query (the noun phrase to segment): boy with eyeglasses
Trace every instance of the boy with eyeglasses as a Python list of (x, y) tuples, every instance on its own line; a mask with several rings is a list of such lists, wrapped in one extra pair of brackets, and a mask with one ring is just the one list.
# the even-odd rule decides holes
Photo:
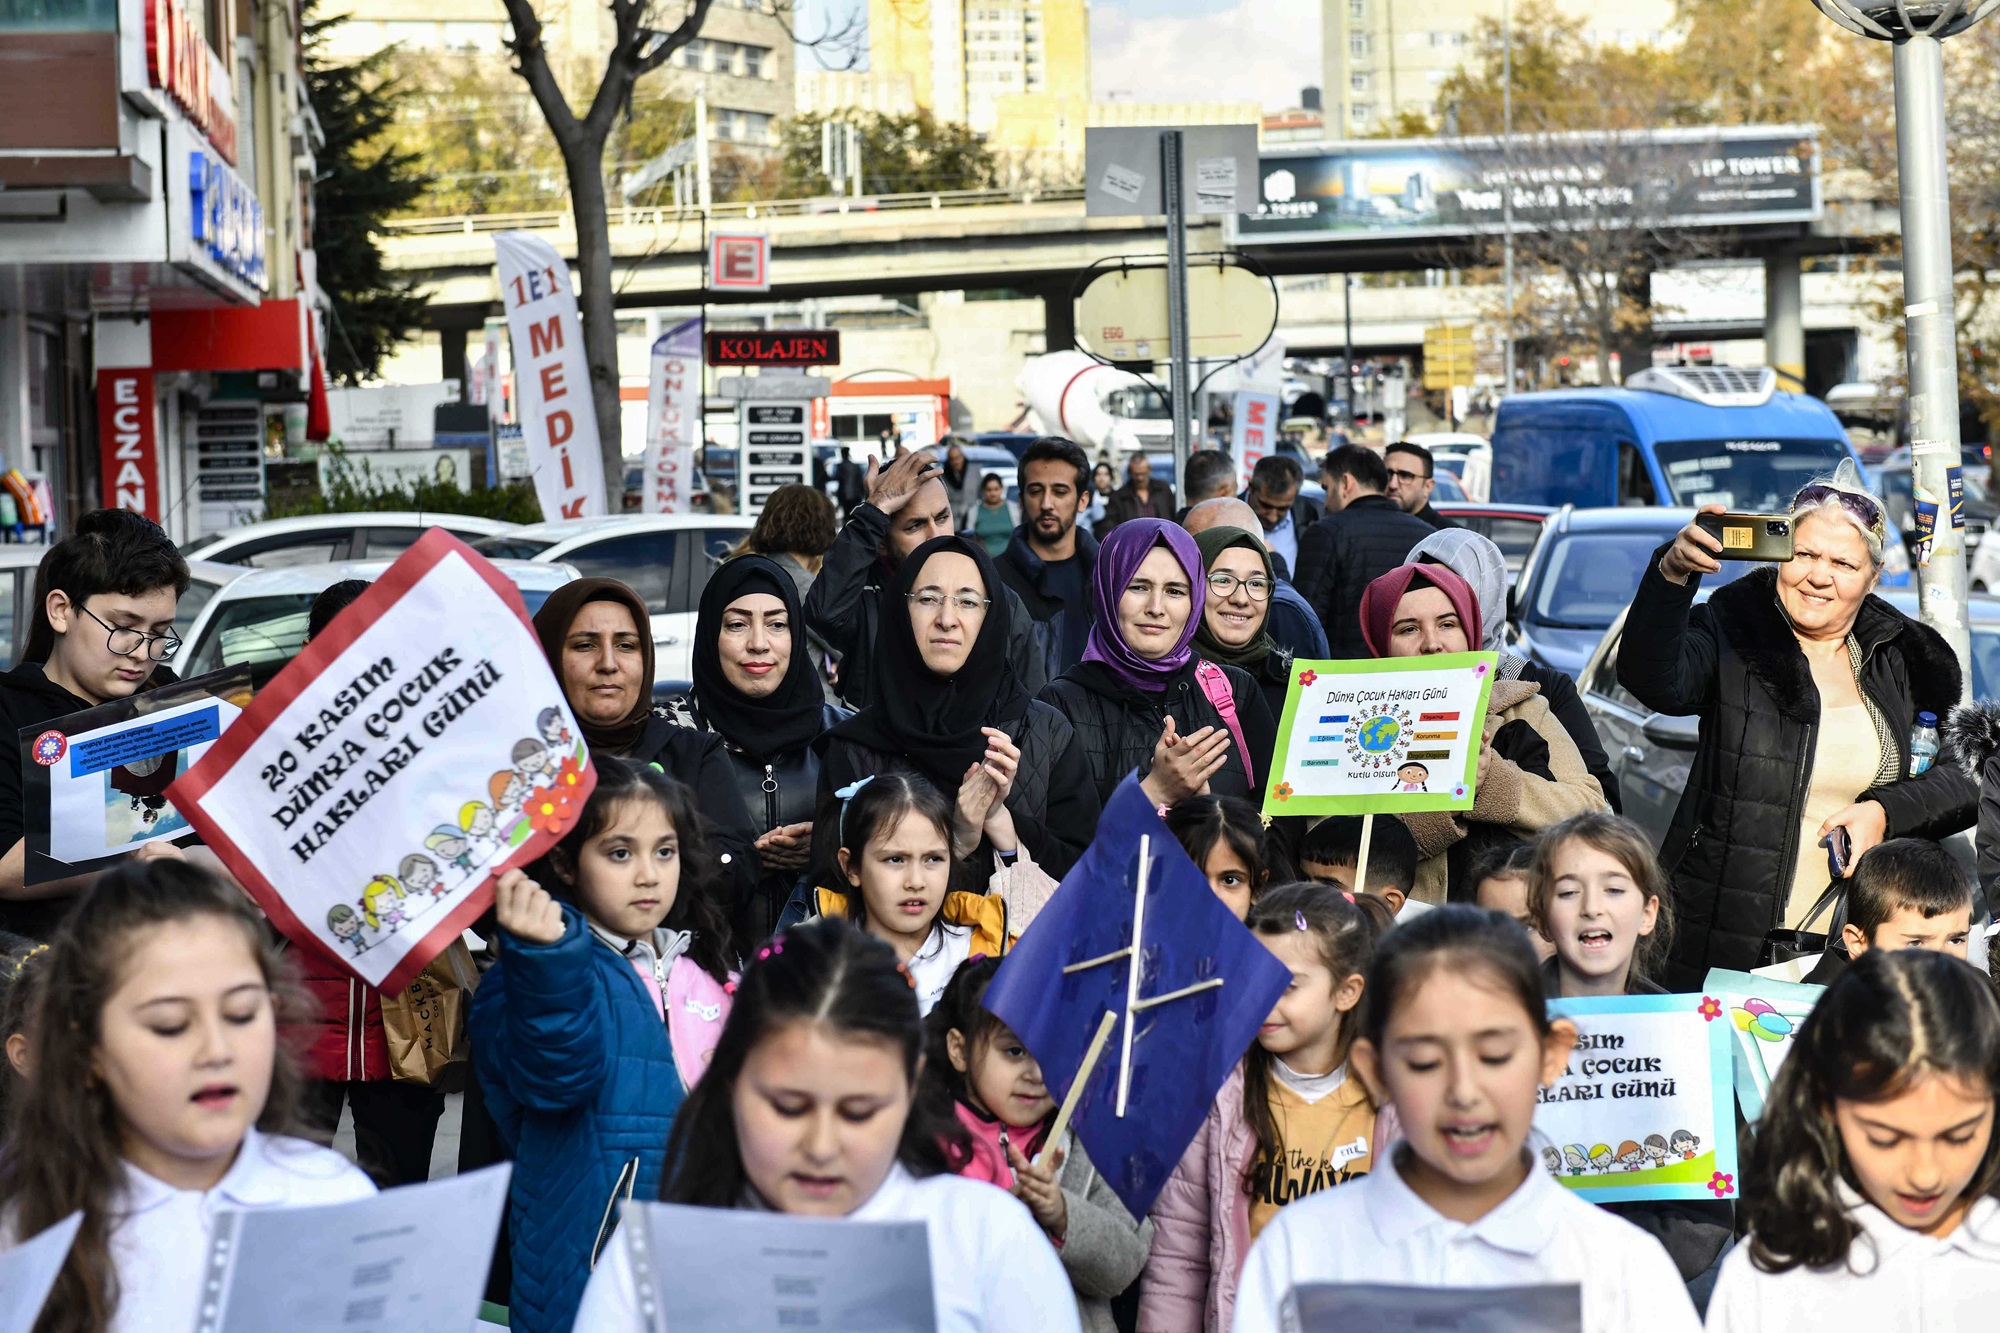
[[(19, 730), (132, 695), (139, 690), (176, 679), (162, 664), (180, 646), (173, 629), (178, 600), (190, 584), (187, 564), (161, 527), (142, 516), (125, 510), (100, 509), (81, 516), (70, 535), (49, 549), (37, 570), (32, 618), (15, 666), (0, 675), (0, 867), (0, 929), (37, 939), (49, 938), (73, 895), (89, 881), (88, 875), (24, 886), (25, 819)], [(139, 856), (180, 855), (164, 841), (139, 850)]]

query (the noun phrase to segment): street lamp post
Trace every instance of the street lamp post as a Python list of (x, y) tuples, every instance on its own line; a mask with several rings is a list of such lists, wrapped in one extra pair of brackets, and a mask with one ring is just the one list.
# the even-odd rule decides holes
[(2000, 0), (1813, 0), (1823, 13), (1852, 32), (1892, 42), (1903, 254), (1909, 414), (1915, 499), (1935, 505), (1934, 534), (1927, 558), (1917, 569), (1922, 619), (1946, 638), (1959, 660), (1967, 693), (1972, 682), (1962, 510), (1953, 511), (1953, 493), (1961, 468), (1955, 318), (1941, 40), (1962, 31), (2000, 7)]

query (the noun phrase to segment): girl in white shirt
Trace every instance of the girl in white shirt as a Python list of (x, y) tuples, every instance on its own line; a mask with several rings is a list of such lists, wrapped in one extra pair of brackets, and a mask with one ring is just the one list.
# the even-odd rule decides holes
[(1573, 1195), (1530, 1159), (1527, 1148), (1539, 1088), (1560, 1077), (1577, 1035), (1572, 1023), (1547, 1017), (1535, 955), (1524, 930), (1510, 918), (1465, 905), (1445, 905), (1397, 927), (1379, 946), (1364, 991), (1361, 1031), (1349, 1060), (1380, 1099), (1396, 1103), (1403, 1138), (1377, 1157), (1370, 1173), (1338, 1189), (1317, 1193), (1279, 1210), (1249, 1252), (1236, 1301), (1235, 1333), (1276, 1333), (1287, 1296), (1299, 1283), (1384, 1283), (1433, 1288), (1578, 1284), (1584, 1333), (1690, 1333), (1700, 1325), (1674, 1265), (1655, 1239)]
[(126, 1333), (196, 1326), (204, 1266), (216, 1209), (332, 1203), (372, 1194), (369, 1178), (337, 1154), (302, 1140), (276, 1136), (289, 1122), (299, 1076), (276, 1042), (281, 969), (265, 926), (240, 891), (175, 857), (155, 854), (103, 873), (73, 907), (46, 960), (41, 998), (30, 1024), (32, 1077), (15, 1111), (7, 1150), (0, 1158), (0, 1213), (8, 1238), (31, 1237), (76, 1210), (84, 1220), (39, 1323), (41, 1333)]
[[(708, 1073), (684, 1102), (668, 1143), (666, 1201), (718, 1208), (760, 1208), (807, 1216), (926, 1222), (938, 1333), (1078, 1333), (1078, 1311), (1065, 1270), (1029, 1210), (1001, 1188), (953, 1175), (946, 1148), (961, 1137), (916, 1100), (924, 1039), (912, 976), (889, 947), (836, 918), (822, 918), (774, 936), (744, 973)], [(660, 1294), (643, 1285), (674, 1282), (672, 1264), (633, 1263), (642, 1228), (620, 1227), (591, 1276), (575, 1326), (591, 1333), (641, 1333)]]
[(2000, 1136), (1994, 1133), (1996, 1094), (2000, 1094), (2000, 1006), (1989, 980), (1962, 960), (1934, 951), (1869, 949), (1831, 986), (1802, 1025), (1775, 1081), (1744, 1165), (1744, 1207), (1751, 1234), (1725, 1261), (1707, 1313), (1710, 1330), (1861, 1328), (1942, 1332), (1991, 1328), (2000, 1287)]

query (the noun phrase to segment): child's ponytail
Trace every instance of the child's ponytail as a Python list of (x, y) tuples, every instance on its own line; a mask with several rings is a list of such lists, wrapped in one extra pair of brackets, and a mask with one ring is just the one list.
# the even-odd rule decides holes
[[(1873, 1103), (1899, 1096), (1925, 1077), (1960, 1078), (1991, 1095), (2000, 1094), (2000, 1002), (1990, 981), (1968, 964), (1947, 954), (1923, 949), (1869, 949), (1832, 984), (1803, 1023), (1773, 1085), (1744, 1161), (1743, 1206), (1751, 1234), (1751, 1261), (1764, 1272), (1779, 1273), (1801, 1266), (1820, 1270), (1845, 1263), (1862, 1229), (1842, 1200), (1839, 1188), (1850, 1175), (1832, 1107), (1839, 1100)], [(1994, 1132), (1967, 1194), (1990, 1195), (2000, 1184), (2000, 1131)]]
[[(1333, 887), (1308, 881), (1271, 888), (1253, 903), (1245, 923), (1253, 933), (1266, 937), (1302, 932), (1311, 934), (1336, 986), (1347, 977), (1368, 972), (1379, 933), (1377, 919), (1353, 897)], [(1259, 1164), (1277, 1160), (1283, 1152), (1282, 1139), (1271, 1106), (1272, 1055), (1254, 1040), (1245, 1055), (1243, 1101), (1246, 1121), (1256, 1139), (1256, 1151), (1242, 1181), (1246, 1192), (1253, 1192)], [(1358, 1029), (1359, 1006), (1341, 1016), (1336, 1062), (1344, 1062)]]

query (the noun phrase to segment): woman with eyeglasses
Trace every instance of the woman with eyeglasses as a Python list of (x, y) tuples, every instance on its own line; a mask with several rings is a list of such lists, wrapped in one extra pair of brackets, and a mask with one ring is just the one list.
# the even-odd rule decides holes
[(1669, 967), (1670, 989), (1697, 986), (1710, 966), (1746, 970), (1759, 964), (1768, 933), (1801, 927), (1833, 879), (1829, 842), (1838, 830), (1847, 843), (1842, 872), (1887, 837), (1944, 837), (1973, 823), (1977, 791), (1948, 754), (1922, 771), (1911, 761), (1910, 736), (1921, 711), (1942, 718), (1961, 697), (1962, 673), (1942, 636), (1873, 596), (1883, 559), (1885, 515), (1849, 461), (1834, 476), (1802, 487), (1791, 504), (1792, 560), (1753, 570), (1696, 605), (1702, 575), (1717, 572), (1721, 542), (1692, 522), (1656, 553), (1629, 610), (1617, 660), (1618, 681), (1645, 706), (1670, 715), (1699, 714), (1701, 739), (1660, 857), (1676, 884), (1680, 929)]
[(870, 667), (880, 681), (879, 700), (831, 729), (823, 742), (812, 847), (829, 877), (839, 868), (823, 864), (840, 845), (841, 793), (872, 774), (919, 772), (952, 804), (952, 889), (984, 893), (995, 871), (1024, 859), (1059, 881), (1094, 836), (1101, 802), (1087, 775), (1074, 731), (1058, 711), (1031, 698), (1014, 673), (1008, 651), (1010, 606), (991, 558), (977, 538), (957, 534), (925, 541), (897, 567)]
[(1194, 537), (1202, 559), (1206, 589), (1204, 610), (1192, 644), (1198, 656), (1210, 662), (1235, 667), (1247, 672), (1257, 684), (1272, 718), (1282, 715), (1293, 654), (1277, 645), (1268, 630), (1268, 616), (1276, 579), (1269, 552), (1257, 537), (1241, 528), (1222, 526), (1203, 530)]
[(1092, 577), (1092, 625), (1083, 660), (1050, 683), (1040, 697), (1063, 712), (1076, 731), (1101, 801), (1135, 768), (1150, 799), (1166, 807), (1195, 795), (1238, 796), (1259, 802), (1275, 739), (1275, 723), (1259, 687), (1247, 671), (1196, 656), (1193, 640), (1203, 624), (1209, 594), (1201, 551), (1186, 530), (1165, 520), (1140, 518), (1119, 524), (1101, 546)]
[[(129, 510), (103, 509), (82, 515), (70, 535), (50, 548), (37, 570), (32, 618), (12, 669), (0, 675), (0, 717), (8, 735), (177, 679), (164, 664), (180, 646), (173, 629), (178, 598), (189, 587), (189, 567), (160, 526)], [(39, 940), (49, 939), (73, 898), (91, 879), (81, 876), (24, 887), (26, 854), (21, 747), (10, 741), (0, 749), (0, 930)], [(136, 857), (181, 856), (170, 842), (145, 844)]]

